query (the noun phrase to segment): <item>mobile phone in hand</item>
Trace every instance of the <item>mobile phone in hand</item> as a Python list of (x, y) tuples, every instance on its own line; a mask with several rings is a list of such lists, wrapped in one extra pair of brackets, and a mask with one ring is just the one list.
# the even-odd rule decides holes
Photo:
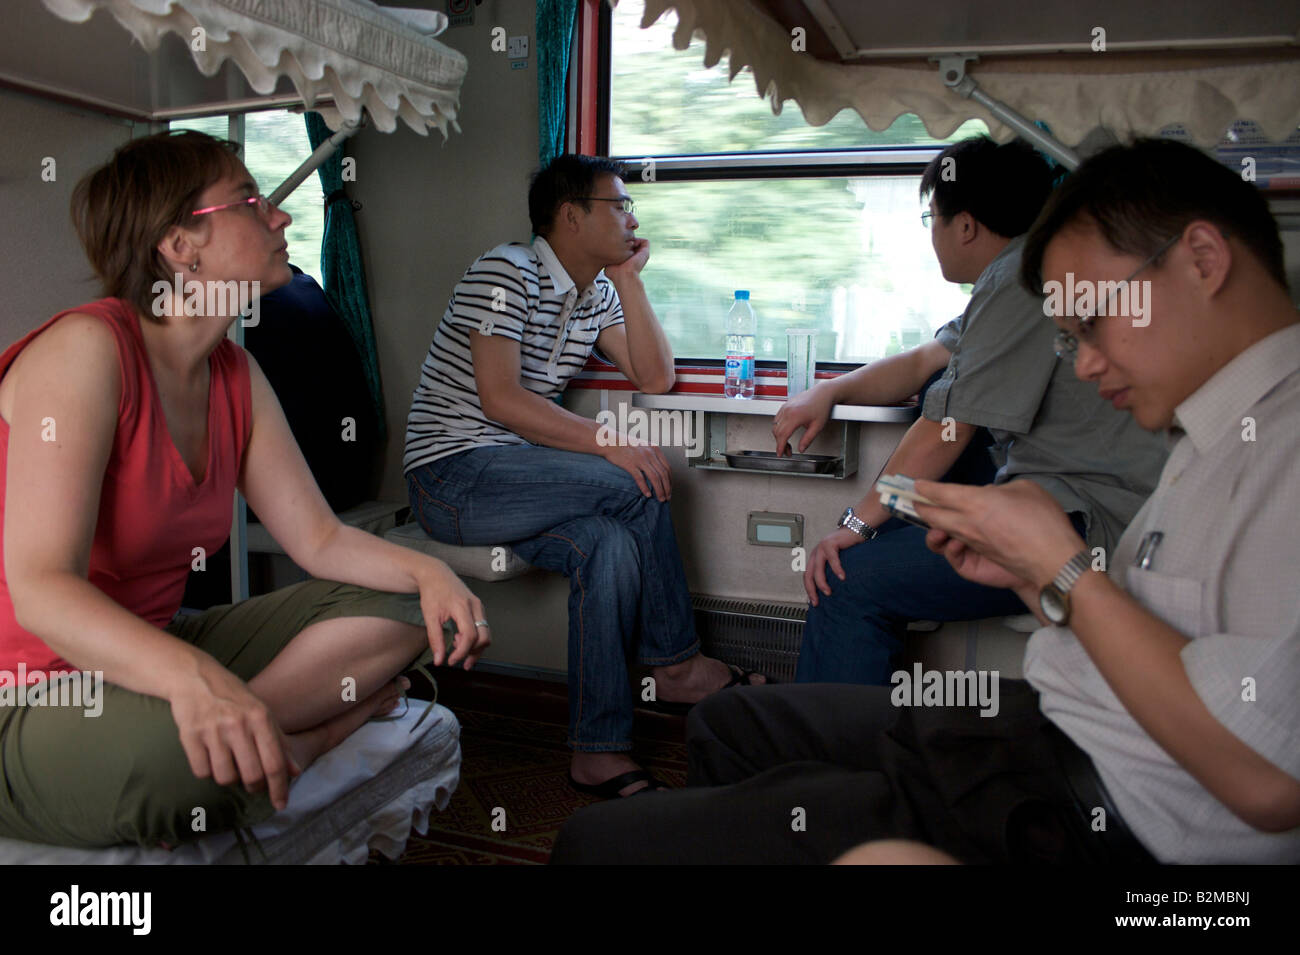
[(934, 503), (916, 491), (914, 479), (901, 475), (885, 475), (878, 480), (875, 487), (881, 498), (881, 503), (892, 515), (917, 526), (928, 529), (929, 525), (919, 518), (914, 507), (914, 502), (925, 504)]

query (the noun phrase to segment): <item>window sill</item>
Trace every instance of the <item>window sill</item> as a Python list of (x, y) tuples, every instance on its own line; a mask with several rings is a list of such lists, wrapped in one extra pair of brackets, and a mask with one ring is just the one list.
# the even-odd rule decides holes
[[(701, 366), (678, 362), (675, 367), (676, 383), (666, 395), (649, 395), (638, 392), (634, 385), (613, 365), (601, 362), (593, 356), (582, 371), (569, 382), (568, 390), (636, 391), (633, 404), (640, 407), (773, 416), (787, 397), (787, 385), (784, 368), (757, 368), (754, 399), (727, 399), (723, 393), (723, 369), (719, 366)], [(915, 398), (905, 403), (886, 406), (836, 405), (832, 413), (832, 420), (911, 423), (918, 415)], [(818, 382), (838, 377), (843, 371), (819, 371), (816, 376)], [(645, 398), (665, 402), (660, 404), (646, 403)]]
[[(752, 399), (728, 398), (719, 393), (673, 393), (654, 395), (637, 392), (632, 398), (632, 406), (650, 409), (693, 411), (714, 413), (774, 416), (786, 400), (784, 396), (757, 396)], [(832, 409), (831, 420), (882, 423), (910, 423), (916, 418), (917, 410), (914, 405), (877, 406), (837, 405)]]

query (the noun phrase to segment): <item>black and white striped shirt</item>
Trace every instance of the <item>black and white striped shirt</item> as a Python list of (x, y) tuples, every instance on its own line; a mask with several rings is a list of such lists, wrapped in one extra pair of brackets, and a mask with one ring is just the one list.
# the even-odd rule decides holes
[(470, 347), (470, 331), (507, 337), (520, 344), (521, 385), (548, 400), (562, 393), (569, 380), (583, 368), (602, 330), (623, 323), (622, 307), (612, 284), (602, 273), (581, 294), (544, 238), (539, 236), (529, 245), (515, 242), (497, 247), (477, 259), (456, 286), (425, 358), (408, 417), (403, 473), (452, 454), (479, 447), (527, 444), (525, 439), (484, 416), (478, 395)]

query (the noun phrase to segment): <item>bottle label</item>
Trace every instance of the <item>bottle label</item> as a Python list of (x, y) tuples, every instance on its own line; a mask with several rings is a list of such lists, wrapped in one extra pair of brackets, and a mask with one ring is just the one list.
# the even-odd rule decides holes
[(744, 358), (737, 356), (727, 356), (725, 364), (725, 377), (746, 380), (754, 379), (754, 361), (752, 357)]

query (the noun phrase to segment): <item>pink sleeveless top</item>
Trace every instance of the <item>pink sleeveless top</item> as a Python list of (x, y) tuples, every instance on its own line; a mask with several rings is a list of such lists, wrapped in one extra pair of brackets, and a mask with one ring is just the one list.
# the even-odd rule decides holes
[[(117, 427), (102, 486), (98, 518), (89, 561), (88, 580), (122, 606), (162, 629), (179, 609), (197, 546), (210, 556), (229, 538), (233, 508), (233, 494), (251, 431), (252, 405), (247, 354), (229, 339), (223, 340), (209, 357), (208, 464), (202, 482), (196, 484), (170, 436), (136, 314), (131, 306), (119, 299), (104, 299), (60, 313), (7, 349), (0, 358), (0, 377), (32, 339), (71, 312), (99, 317), (110, 327), (116, 340), (122, 385)], [(20, 661), (31, 670), (75, 669), (38, 638), (20, 627), (16, 621), (4, 571), (3, 510), (10, 425), (0, 417), (0, 669), (15, 672)]]

